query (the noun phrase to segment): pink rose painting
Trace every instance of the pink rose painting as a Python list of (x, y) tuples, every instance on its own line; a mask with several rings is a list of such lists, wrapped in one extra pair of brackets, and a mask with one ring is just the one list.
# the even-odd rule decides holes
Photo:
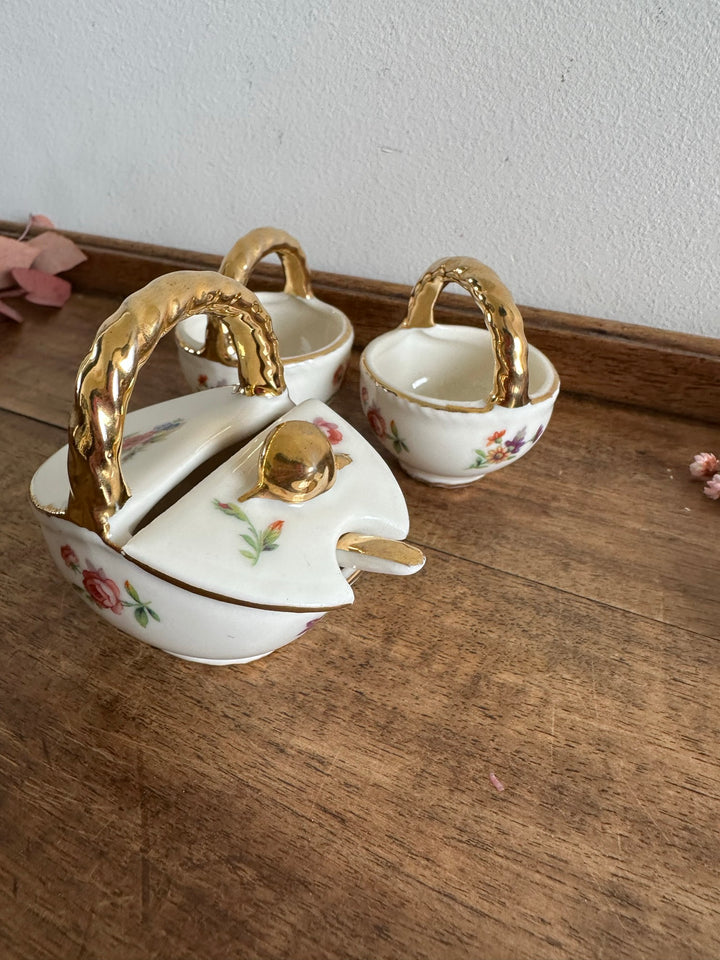
[(63, 562), (77, 574), (82, 575), (82, 586), (73, 582), (73, 587), (87, 600), (91, 601), (101, 610), (108, 610), (117, 615), (121, 615), (126, 608), (131, 609), (136, 620), (143, 628), (147, 627), (151, 619), (160, 621), (160, 617), (150, 605), (150, 601), (142, 601), (137, 591), (129, 581), (124, 581), (124, 589), (129, 599), (122, 600), (120, 590), (116, 582), (106, 575), (102, 568), (97, 568), (87, 560), (85, 569), (81, 569), (77, 555), (69, 544), (65, 544), (60, 547), (60, 555)]
[(83, 585), (94, 602), (100, 609), (108, 609), (118, 615), (124, 610), (119, 589), (113, 580), (107, 577), (102, 569), (89, 568), (82, 571)]
[(385, 438), (387, 434), (387, 429), (385, 421), (379, 409), (376, 405), (372, 405), (367, 411), (366, 415), (372, 429), (381, 440)]

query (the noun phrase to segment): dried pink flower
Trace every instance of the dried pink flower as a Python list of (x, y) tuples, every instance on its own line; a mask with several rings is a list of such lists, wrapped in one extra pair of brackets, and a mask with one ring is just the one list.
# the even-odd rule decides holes
[(713, 477), (705, 484), (703, 491), (705, 495), (714, 500), (720, 499), (720, 473), (715, 473)]
[(491, 772), (489, 776), (490, 781), (495, 788), (498, 792), (502, 792), (505, 790), (505, 786), (501, 780), (496, 776), (494, 772)]
[[(6, 302), (6, 298), (21, 295), (29, 302), (52, 307), (61, 307), (69, 298), (71, 291), (70, 282), (56, 275), (71, 269), (88, 258), (69, 238), (55, 232), (53, 222), (43, 215), (31, 215), (24, 231), (17, 240), (0, 235), (0, 317), (6, 317), (19, 323), (23, 320), (23, 316)], [(30, 239), (26, 238), (31, 228), (44, 230)]]
[(712, 477), (720, 468), (720, 463), (714, 454), (702, 452), (696, 455), (689, 467), (691, 475), (696, 479), (704, 479)]

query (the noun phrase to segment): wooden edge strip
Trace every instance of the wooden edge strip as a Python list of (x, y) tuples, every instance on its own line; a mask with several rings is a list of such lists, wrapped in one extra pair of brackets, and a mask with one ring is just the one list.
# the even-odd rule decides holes
[[(720, 339), (520, 305), (528, 340), (550, 358), (560, 373), (563, 391), (716, 423), (720, 418)], [(88, 254), (88, 260), (66, 274), (76, 290), (101, 292), (123, 298), (165, 272), (180, 269), (218, 269), (221, 256), (65, 231)], [(317, 297), (347, 313), (355, 329), (355, 347), (360, 350), (375, 336), (398, 325), (404, 317), (411, 286), (313, 270), (313, 286)], [(435, 313), (438, 323), (476, 324), (478, 314), (467, 296), (444, 293)], [(281, 266), (263, 262), (256, 268), (250, 285), (255, 289), (281, 289), (283, 280)], [(18, 236), (23, 225), (0, 220), (0, 234)]]

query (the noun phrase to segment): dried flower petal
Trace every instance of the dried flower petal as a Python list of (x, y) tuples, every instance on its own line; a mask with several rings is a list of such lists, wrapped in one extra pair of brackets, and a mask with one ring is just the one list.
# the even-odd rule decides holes
[(716, 473), (705, 485), (703, 491), (705, 495), (714, 500), (720, 499), (720, 473)]
[(55, 225), (50, 219), (43, 215), (35, 215), (31, 214), (23, 231), (18, 240), (23, 241), (32, 228), (55, 229)]
[(55, 225), (47, 216), (39, 214), (32, 214), (30, 217), (30, 228), (40, 228), (53, 230), (55, 229)]
[(71, 293), (71, 284), (66, 280), (38, 270), (17, 268), (11, 271), (15, 281), (27, 291), (26, 299), (30, 302), (47, 306), (60, 307), (66, 302)]
[(63, 235), (53, 232), (45, 232), (34, 237), (27, 242), (28, 246), (40, 251), (33, 264), (34, 268), (49, 274), (56, 274), (68, 270), (86, 260), (86, 256), (75, 243)]
[(2, 300), (0, 300), (0, 314), (18, 323), (23, 322), (23, 318), (19, 312), (7, 304)]
[(694, 479), (704, 479), (712, 477), (720, 468), (720, 463), (715, 455), (711, 453), (703, 453), (696, 454), (693, 461), (689, 466), (690, 472)]
[(11, 238), (0, 236), (0, 289), (15, 285), (11, 272), (12, 268), (27, 268), (32, 264), (38, 255), (38, 250), (27, 244)]
[(495, 788), (498, 792), (502, 792), (505, 790), (505, 786), (493, 772), (491, 772), (489, 777), (490, 781)]

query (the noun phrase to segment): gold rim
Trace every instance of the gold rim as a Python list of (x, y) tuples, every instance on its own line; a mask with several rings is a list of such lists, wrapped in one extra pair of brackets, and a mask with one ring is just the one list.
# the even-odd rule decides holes
[[(475, 406), (471, 407), (445, 403), (425, 399), (415, 395), (406, 393), (390, 385), (370, 369), (364, 353), (360, 361), (361, 366), (370, 380), (377, 386), (389, 394), (413, 404), (427, 408), (456, 413), (484, 413), (496, 408), (499, 405), (489, 400), (485, 406)], [(553, 380), (551, 388), (540, 396), (530, 399), (528, 405), (533, 405), (544, 401), (552, 397), (558, 391), (560, 383), (559, 376), (553, 367)]]
[[(288, 358), (280, 357), (284, 367), (327, 355), (344, 346), (353, 337), (353, 330), (348, 318), (342, 313), (345, 328), (339, 338), (320, 350), (295, 357)], [(183, 337), (182, 329), (176, 329), (175, 333), (177, 345), (187, 353), (205, 359), (209, 359), (204, 352), (204, 347), (196, 348), (190, 345)], [(221, 359), (212, 361), (233, 368), (237, 368), (237, 361), (230, 359)]]
[[(298, 607), (256, 603), (212, 592), (172, 577), (153, 567), (125, 554), (123, 550), (113, 547), (126, 560), (139, 568), (165, 582), (194, 594), (218, 601), (249, 608), (276, 612), (299, 613), (313, 613), (326, 612), (352, 605), (353, 600), (329, 606), (318, 606)], [(356, 576), (347, 578), (348, 585), (354, 583), (362, 571), (355, 569)]]
[[(352, 605), (352, 600), (339, 604), (328, 606), (296, 607), (255, 603), (212, 592), (172, 577), (126, 554), (123, 549), (109, 541), (103, 540), (106, 545), (128, 562), (163, 581), (186, 591), (206, 598), (239, 606), (275, 612), (302, 613), (313, 613), (326, 612)], [(59, 519), (66, 520), (64, 512), (58, 508), (42, 506), (31, 492), (30, 497), (34, 507), (40, 512), (48, 516)], [(355, 568), (351, 574), (346, 578), (346, 582), (351, 586), (357, 582), (363, 571)]]

